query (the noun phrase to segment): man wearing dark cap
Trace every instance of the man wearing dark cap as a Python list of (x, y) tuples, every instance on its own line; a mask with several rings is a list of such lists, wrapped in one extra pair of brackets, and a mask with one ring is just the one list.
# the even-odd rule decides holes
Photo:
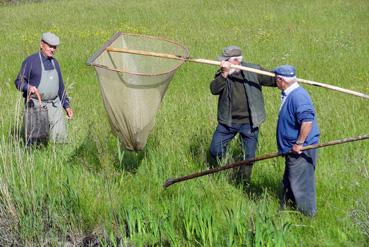
[[(215, 73), (215, 78), (210, 85), (211, 94), (219, 96), (218, 101), (218, 111), (217, 116), (218, 120), (218, 124), (213, 136), (210, 148), (210, 153), (212, 157), (219, 160), (225, 156), (229, 142), (239, 133), (243, 152), (243, 159), (250, 159), (255, 157), (258, 139), (259, 127), (265, 120), (266, 116), (262, 91), (262, 85), (275, 86), (274, 78), (232, 68), (231, 65), (240, 65), (258, 69), (262, 69), (259, 65), (242, 62), (242, 53), (240, 48), (236, 46), (229, 46), (224, 49), (223, 54), (217, 59), (221, 62), (220, 69)], [(253, 166), (249, 166), (241, 166), (238, 172), (239, 182), (249, 182)]]
[(277, 86), (282, 92), (282, 100), (279, 112), (276, 134), (279, 153), (286, 153), (292, 150), (292, 154), (285, 155), (285, 170), (283, 180), (283, 191), (282, 206), (285, 207), (286, 203), (290, 201), (300, 211), (306, 215), (313, 216), (317, 213), (316, 204), (315, 173), (316, 159), (316, 149), (301, 151), (302, 147), (308, 145), (317, 144), (319, 140), (320, 134), (312, 101), (308, 93), (297, 82), (295, 67), (288, 65), (283, 65), (275, 68), (276, 82)]
[[(73, 113), (65, 88), (59, 64), (54, 57), (57, 47), (60, 43), (59, 37), (52, 33), (48, 32), (42, 34), (40, 45), (40, 51), (31, 55), (24, 60), (22, 64), (21, 69), (15, 81), (16, 88), (23, 92), (23, 96), (27, 102), (27, 96), (31, 95), (32, 105), (37, 108), (42, 107), (46, 107), (48, 110), (48, 115), (50, 130), (50, 141), (58, 143), (62, 143), (66, 142), (67, 136), (63, 107), (65, 111), (68, 119), (72, 119)], [(40, 93), (42, 100), (42, 105), (40, 106), (35, 96), (36, 92)]]

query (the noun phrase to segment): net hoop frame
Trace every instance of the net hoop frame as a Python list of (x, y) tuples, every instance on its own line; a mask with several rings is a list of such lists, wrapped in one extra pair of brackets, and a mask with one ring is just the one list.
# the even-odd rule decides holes
[[(95, 54), (88, 59), (87, 64), (91, 66), (98, 67), (104, 69), (121, 73), (126, 73), (131, 75), (142, 76), (158, 76), (170, 73), (176, 70), (186, 61), (185, 57), (189, 57), (189, 52), (188, 48), (181, 44), (172, 40), (166, 38), (148, 35), (140, 34), (128, 33), (118, 32), (113, 35), (113, 37), (106, 42), (104, 44)], [(110, 67), (96, 63), (95, 62), (96, 59), (104, 52), (105, 52), (107, 47), (108, 47), (121, 36), (125, 36), (123, 35), (136, 36), (137, 36), (154, 40), (159, 40), (174, 44), (184, 49), (185, 54), (183, 55), (184, 59), (177, 59), (181, 62), (169, 71), (158, 73), (153, 74), (141, 73), (136, 73), (128, 71), (123, 69)]]

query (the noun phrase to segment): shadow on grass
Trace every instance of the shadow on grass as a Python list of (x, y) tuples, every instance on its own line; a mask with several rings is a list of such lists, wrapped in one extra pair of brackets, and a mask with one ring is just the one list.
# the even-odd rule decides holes
[(233, 156), (240, 160), (243, 156), (240, 143), (239, 138), (235, 138), (235, 140), (231, 142), (228, 148), (229, 150), (225, 156), (225, 159), (221, 160), (218, 160), (210, 155), (210, 150), (209, 152), (211, 140), (212, 137), (204, 134), (196, 134), (192, 136), (189, 150), (191, 155), (192, 161), (195, 163), (205, 163), (208, 168), (214, 168), (234, 161)]
[(244, 192), (249, 198), (254, 200), (258, 200), (262, 197), (264, 193), (267, 193), (273, 197), (281, 200), (283, 192), (283, 182), (282, 184), (284, 169), (284, 160), (274, 158), (267, 161), (260, 161), (254, 163), (253, 171), (253, 175), (251, 179), (251, 183), (250, 186), (244, 188)]
[(209, 156), (210, 158), (209, 151), (209, 137), (203, 134), (199, 133), (200, 134), (196, 134), (191, 137), (191, 144), (190, 142), (189, 150), (191, 155), (191, 159), (192, 159), (194, 163), (202, 163), (204, 162), (209, 163)]
[(81, 165), (85, 167), (90, 170), (97, 171), (101, 170), (102, 166), (99, 156), (99, 152), (96, 141), (95, 140), (91, 132), (90, 130), (81, 145), (76, 149), (67, 162), (68, 163), (72, 165)]
[(122, 148), (117, 138), (106, 137), (104, 140), (101, 140), (94, 135), (91, 131), (89, 131), (81, 145), (77, 148), (71, 156), (67, 163), (74, 165), (81, 165), (85, 167), (90, 170), (97, 172), (102, 170), (107, 165), (114, 168), (117, 172), (127, 171), (131, 173), (135, 173), (140, 165), (142, 160), (145, 156), (145, 152), (139, 152), (129, 151)]
[(243, 190), (246, 195), (251, 199), (256, 200), (262, 199), (263, 196), (266, 191), (271, 195), (275, 197), (276, 198), (280, 199), (282, 194), (282, 178), (264, 176), (263, 174), (260, 174), (255, 182), (251, 178), (251, 183), (248, 185), (243, 187)]
[[(210, 142), (212, 138), (201, 133), (193, 135), (191, 139), (190, 150), (192, 160), (196, 163), (205, 163), (209, 169), (225, 165), (236, 162), (241, 160), (243, 155), (241, 147), (239, 138), (234, 138), (233, 142), (230, 146), (230, 151), (229, 155), (233, 157), (228, 157), (221, 161), (215, 159), (210, 155), (209, 150)], [(270, 177), (270, 174), (260, 174), (257, 179), (253, 179), (251, 174), (251, 182), (249, 181), (245, 182), (239, 179), (239, 168), (229, 169), (229, 183), (233, 184), (234, 186), (242, 189), (245, 195), (249, 197), (250, 199), (257, 200), (261, 199), (265, 191), (266, 191), (277, 198), (280, 198), (282, 191), (282, 184), (281, 186), (282, 177)], [(259, 164), (255, 163), (253, 169), (255, 171), (255, 167)]]
[(121, 171), (125, 170), (126, 171), (135, 174), (142, 161), (145, 156), (145, 151), (131, 151), (124, 149), (122, 149), (118, 148), (118, 154), (116, 155), (116, 159), (114, 164), (115, 168), (117, 171)]

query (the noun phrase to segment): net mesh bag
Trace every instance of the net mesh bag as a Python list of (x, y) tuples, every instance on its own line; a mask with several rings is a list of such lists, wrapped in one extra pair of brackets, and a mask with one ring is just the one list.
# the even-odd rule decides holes
[(105, 108), (108, 114), (111, 127), (119, 138), (123, 146), (129, 150), (141, 150), (145, 147), (148, 137), (154, 126), (155, 116), (159, 109), (161, 102), (169, 84), (176, 71), (182, 64), (184, 60), (178, 60), (124, 53), (110, 52), (106, 50), (107, 47), (118, 48), (127, 48), (133, 50), (142, 50), (163, 53), (175, 54), (184, 57), (188, 57), (188, 50), (183, 46), (168, 40), (150, 36), (118, 33), (116, 33), (94, 56), (89, 59), (88, 64), (95, 67)]

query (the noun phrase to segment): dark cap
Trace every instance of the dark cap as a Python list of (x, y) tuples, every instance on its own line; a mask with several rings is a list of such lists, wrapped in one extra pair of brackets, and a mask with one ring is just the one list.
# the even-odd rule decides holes
[(233, 46), (231, 46), (225, 47), (222, 55), (218, 57), (218, 60), (221, 61), (227, 60), (232, 57), (237, 57), (242, 56), (242, 53), (240, 47), (231, 45)]
[(292, 77), (296, 76), (296, 70), (293, 66), (289, 65), (282, 65), (277, 67), (272, 71), (277, 75), (283, 76), (286, 77)]

